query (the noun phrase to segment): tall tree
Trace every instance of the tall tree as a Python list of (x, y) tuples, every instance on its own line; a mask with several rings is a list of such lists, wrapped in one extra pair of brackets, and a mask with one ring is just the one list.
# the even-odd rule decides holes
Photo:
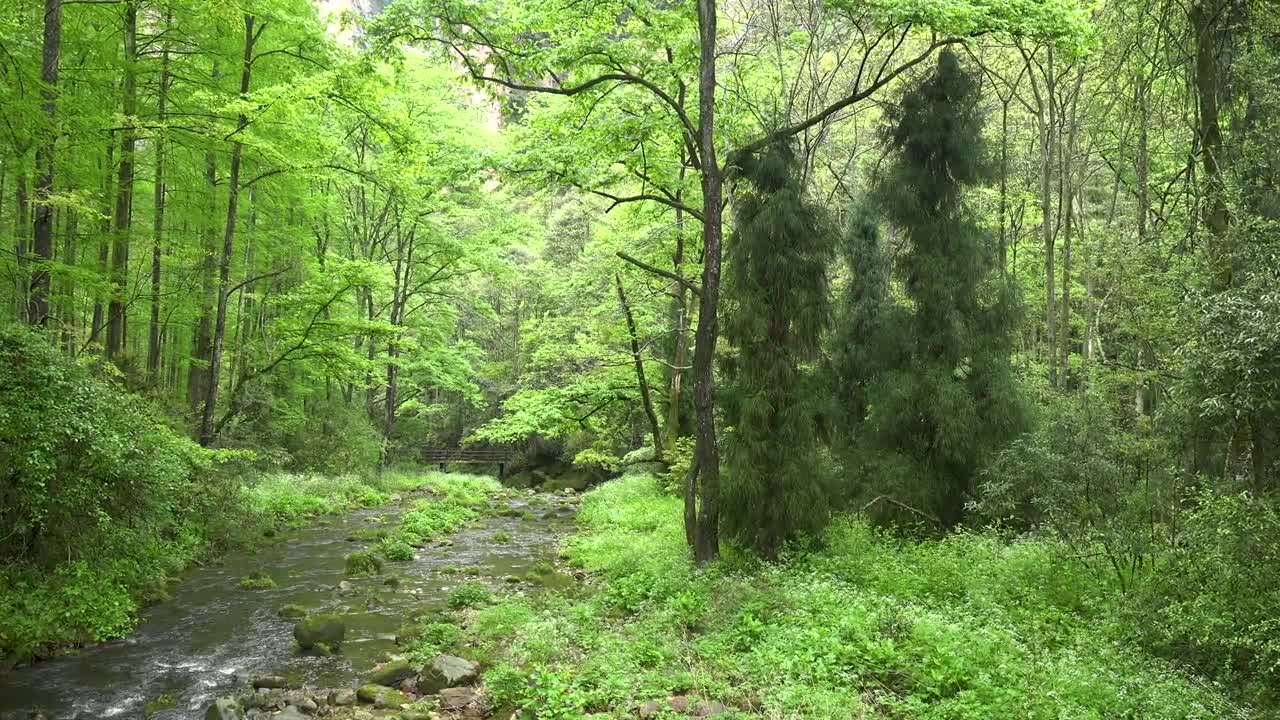
[(996, 244), (982, 231), (964, 202), (965, 191), (988, 177), (982, 138), (983, 116), (978, 102), (979, 82), (949, 49), (940, 54), (934, 72), (910, 91), (891, 114), (885, 137), (894, 153), (894, 163), (880, 181), (877, 193), (889, 223), (902, 231), (907, 246), (896, 268), (903, 292), (909, 301), (902, 333), (880, 333), (876, 353), (900, 353), (901, 362), (877, 362), (880, 371), (868, 385), (868, 415), (853, 439), (871, 470), (868, 485), (933, 518), (941, 527), (952, 527), (962, 520), (977, 472), (991, 453), (1023, 427), (1021, 406), (1011, 379), (1011, 334), (1016, 318), (1008, 286), (995, 279)]
[(128, 265), (133, 214), (134, 170), (136, 159), (137, 87), (137, 38), (138, 0), (124, 0), (123, 44), (124, 50), (122, 113), (124, 117), (124, 125), (120, 135), (120, 152), (111, 252), (111, 297), (108, 309), (106, 355), (119, 363), (123, 361), (122, 355), (126, 342), (127, 305), (129, 288)]
[(55, 154), (58, 135), (57, 124), (57, 90), (61, 45), (62, 17), (62, 0), (45, 0), (41, 73), (42, 110), (44, 117), (44, 137), (36, 152), (36, 172), (33, 241), (34, 260), (37, 264), (32, 271), (28, 300), (28, 323), (41, 326), (47, 323), (49, 316), (50, 266), (54, 255), (54, 225), (55, 217), (52, 199), (54, 188)]
[(825, 211), (804, 197), (802, 169), (786, 140), (763, 150), (758, 157), (742, 159), (742, 176), (749, 184), (735, 201), (735, 230), (730, 240), (733, 261), (726, 270), (726, 301), (733, 309), (725, 321), (725, 340), (735, 350), (725, 362), (725, 394), (729, 399), (725, 418), (733, 430), (726, 436), (723, 517), (726, 532), (767, 558), (775, 557), (786, 540), (820, 530), (828, 518), (832, 500), (828, 469), (823, 467), (817, 418), (823, 405), (813, 370), (830, 317), (827, 270), (837, 236)]
[[(215, 434), (215, 415), (219, 394), (220, 375), (227, 322), (228, 302), (230, 291), (229, 281), (238, 215), (238, 203), (241, 190), (241, 167), (244, 147), (243, 134), (250, 121), (244, 109), (239, 113), (233, 139), (228, 181), (228, 205), (221, 254), (218, 266), (218, 284), (217, 307), (213, 330), (205, 400), (202, 411), (199, 435), (200, 445), (209, 446), (213, 442)], [(256, 15), (244, 14), (243, 54), (239, 87), (240, 98), (247, 102), (251, 84), (255, 44), (267, 26), (265, 22), (255, 27)]]

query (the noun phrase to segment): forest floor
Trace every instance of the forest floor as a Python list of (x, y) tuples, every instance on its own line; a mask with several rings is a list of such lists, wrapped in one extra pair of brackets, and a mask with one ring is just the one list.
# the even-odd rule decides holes
[(731, 553), (710, 567), (696, 570), (687, 557), (678, 498), (662, 494), (652, 476), (640, 475), (608, 482), (583, 497), (578, 531), (567, 540), (559, 557), (585, 580), (551, 592), (505, 597), (467, 609), (457, 621), (463, 632), (423, 641), (418, 653), (455, 652), (481, 662), (485, 696), (496, 717), (534, 717), (544, 720), (608, 717), (671, 718), (693, 716), (796, 718), (1118, 718), (1173, 719), (1253, 717), (1206, 683), (1146, 654), (1127, 639), (1115, 612), (1124, 599), (1052, 541), (1009, 541), (991, 534), (962, 533), (943, 540), (909, 541), (883, 535), (857, 516), (838, 520), (826, 533), (820, 548), (791, 552), (779, 563), (766, 564)]

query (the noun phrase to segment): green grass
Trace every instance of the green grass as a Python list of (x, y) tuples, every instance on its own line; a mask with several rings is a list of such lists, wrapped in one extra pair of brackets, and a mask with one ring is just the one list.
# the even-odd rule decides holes
[(433, 473), (424, 476), (421, 487), (430, 497), (417, 501), (411, 510), (402, 515), (399, 527), (390, 539), (383, 542), (386, 548), (394, 548), (418, 546), (453, 532), (486, 512), (491, 502), (500, 496), (504, 488), (492, 477), (458, 474)]
[(1109, 626), (1110, 604), (1124, 601), (1050, 542), (1008, 542), (983, 534), (962, 534), (942, 541), (906, 542), (883, 535), (858, 518), (841, 519), (827, 532), (822, 550), (792, 553), (777, 565), (762, 564), (732, 553), (704, 571), (693, 568), (686, 557), (679, 499), (659, 494), (654, 478), (639, 476), (611, 482), (586, 495), (580, 515), (581, 529), (566, 545), (568, 560), (594, 575), (594, 592), (507, 598), (472, 611), (465, 641), (487, 663), (486, 684), (497, 706), (525, 710), (528, 717), (567, 720), (593, 711), (626, 717), (641, 703), (683, 693), (728, 704), (739, 716), (825, 720), (872, 717), (947, 720), (1095, 718), (1192, 719), (1249, 717), (1217, 691), (1124, 642)]

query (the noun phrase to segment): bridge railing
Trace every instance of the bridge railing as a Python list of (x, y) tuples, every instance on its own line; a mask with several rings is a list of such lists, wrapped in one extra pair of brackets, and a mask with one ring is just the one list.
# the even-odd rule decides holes
[(504, 475), (505, 467), (515, 459), (515, 451), (500, 449), (429, 448), (423, 448), (422, 457), (424, 462), (439, 464), (441, 471), (445, 469), (446, 464), (498, 464), (500, 478)]

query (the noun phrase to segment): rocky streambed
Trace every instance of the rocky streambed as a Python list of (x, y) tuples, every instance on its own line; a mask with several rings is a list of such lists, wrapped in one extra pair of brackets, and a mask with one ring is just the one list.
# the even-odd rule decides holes
[[(370, 546), (380, 528), (392, 528), (406, 505), (359, 511), (281, 536), (255, 553), (230, 556), (216, 565), (194, 569), (173, 589), (171, 598), (144, 611), (137, 630), (127, 638), (0, 674), (0, 720), (21, 720), (40, 715), (51, 720), (83, 720), (103, 718), (234, 718), (248, 716), (370, 718), (397, 716), (411, 720), (421, 711), (401, 707), (428, 694), (442, 710), (459, 715), (481, 715), (484, 699), (469, 686), (465, 658), (438, 659), (425, 668), (408, 668), (386, 663), (400, 651), (395, 639), (406, 618), (441, 607), (459, 584), (485, 582), (501, 593), (536, 588), (524, 579), (554, 558), (557, 537), (568, 531), (576, 505), (574, 494), (523, 494), (501, 501), (494, 513), (429, 546), (416, 550), (412, 560), (386, 563), (380, 574), (349, 578), (346, 573), (346, 556)], [(302, 651), (294, 632), (301, 613), (340, 617), (344, 635), (336, 652)], [(432, 667), (440, 662), (452, 668), (448, 673)], [(398, 668), (401, 676), (377, 675)], [(370, 684), (381, 676), (386, 685)]]

